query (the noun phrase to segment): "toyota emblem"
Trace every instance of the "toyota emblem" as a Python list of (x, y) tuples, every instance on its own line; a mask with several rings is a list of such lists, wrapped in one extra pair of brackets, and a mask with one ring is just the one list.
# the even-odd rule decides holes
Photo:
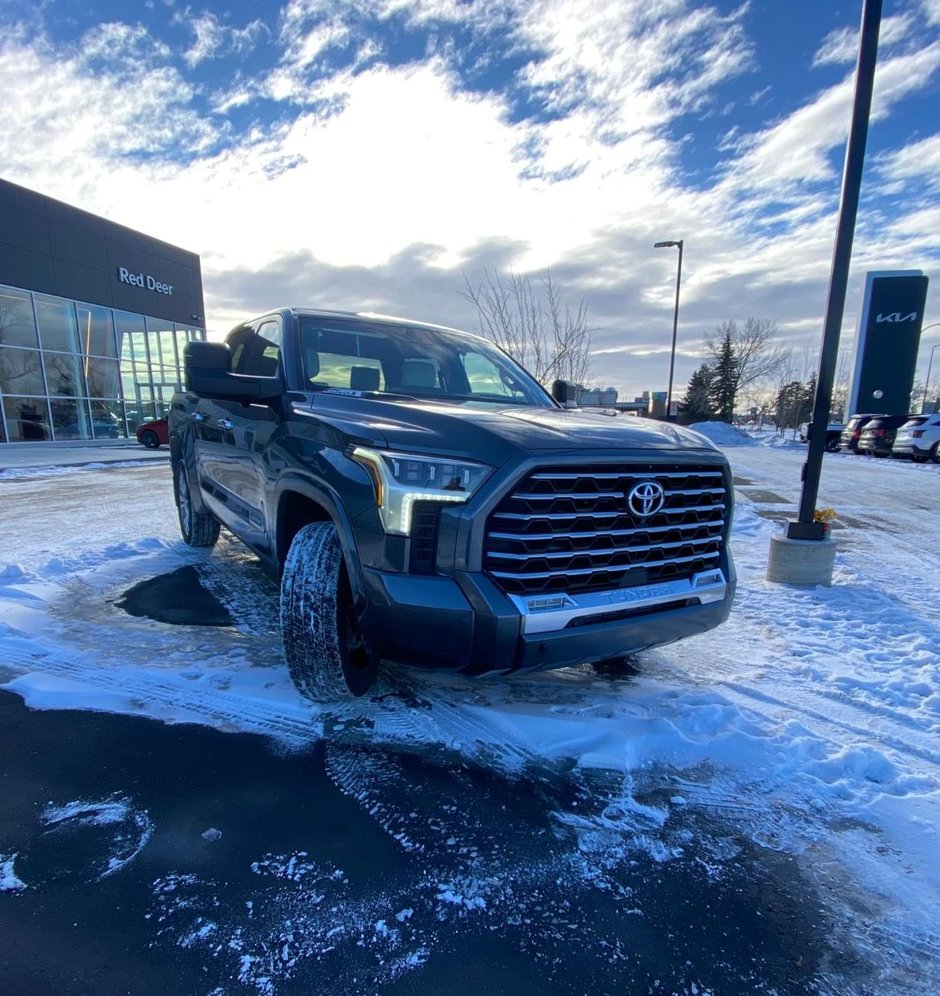
[(652, 481), (644, 481), (634, 486), (627, 495), (627, 504), (631, 512), (636, 516), (645, 518), (655, 514), (663, 507), (665, 500), (665, 492), (661, 485)]

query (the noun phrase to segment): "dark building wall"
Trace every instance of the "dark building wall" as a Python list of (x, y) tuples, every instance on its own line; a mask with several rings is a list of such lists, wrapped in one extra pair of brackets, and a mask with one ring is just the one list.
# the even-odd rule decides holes
[(0, 283), (201, 327), (205, 326), (200, 260), (198, 255), (0, 179)]

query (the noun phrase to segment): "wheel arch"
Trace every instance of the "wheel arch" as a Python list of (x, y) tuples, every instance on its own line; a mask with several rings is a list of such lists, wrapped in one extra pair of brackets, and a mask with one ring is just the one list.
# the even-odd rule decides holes
[(279, 572), (283, 570), (283, 566), (293, 538), (302, 527), (313, 522), (332, 521), (339, 537), (354, 598), (358, 600), (364, 592), (359, 560), (349, 516), (338, 496), (310, 481), (297, 477), (293, 477), (282, 481), (277, 496), (274, 551)]
[(329, 521), (333, 523), (337, 531), (354, 605), (358, 615), (363, 636), (369, 646), (375, 646), (378, 633), (369, 606), (369, 600), (349, 514), (339, 497), (317, 483), (302, 477), (293, 475), (282, 480), (277, 495), (274, 553), (276, 557), (278, 574), (282, 573), (287, 554), (294, 536), (304, 526), (313, 522)]

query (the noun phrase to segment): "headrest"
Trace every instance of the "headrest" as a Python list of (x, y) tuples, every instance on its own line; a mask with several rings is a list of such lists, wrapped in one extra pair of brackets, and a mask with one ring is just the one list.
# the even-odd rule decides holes
[(365, 391), (378, 391), (380, 383), (380, 370), (377, 368), (362, 366), (352, 366), (350, 369), (350, 388), (354, 390)]
[(403, 360), (402, 367), (401, 385), (406, 387), (433, 388), (437, 386), (437, 376), (435, 363), (431, 360), (410, 358)]

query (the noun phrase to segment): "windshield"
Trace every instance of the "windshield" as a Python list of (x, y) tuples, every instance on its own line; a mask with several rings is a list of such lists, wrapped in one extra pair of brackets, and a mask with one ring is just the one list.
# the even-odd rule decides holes
[(555, 407), (550, 397), (526, 371), (498, 349), (484, 341), (439, 329), (301, 316), (299, 320), (305, 379), (311, 390), (350, 391), (404, 395), (459, 404), (487, 404)]

